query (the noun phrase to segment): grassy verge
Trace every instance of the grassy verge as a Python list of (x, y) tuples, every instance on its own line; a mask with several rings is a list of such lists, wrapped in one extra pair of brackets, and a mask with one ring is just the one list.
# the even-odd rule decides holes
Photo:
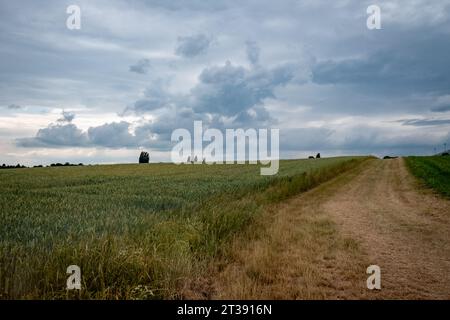
[[(252, 224), (267, 205), (281, 201), (295, 194), (309, 189), (357, 165), (366, 159), (344, 157), (314, 160), (281, 161), (279, 175), (274, 177), (261, 177), (257, 166), (242, 165), (224, 166), (127, 165), (9, 170), (1, 173), (0, 200), (0, 298), (48, 298), (123, 299), (180, 298), (188, 280), (205, 272), (209, 263), (223, 253), (230, 239)], [(82, 292), (65, 292), (66, 268), (73, 263), (81, 267), (82, 274)]]
[(427, 186), (435, 190), (445, 196), (450, 198), (450, 156), (435, 156), (431, 157), (406, 157), (406, 163), (412, 174), (418, 178)]

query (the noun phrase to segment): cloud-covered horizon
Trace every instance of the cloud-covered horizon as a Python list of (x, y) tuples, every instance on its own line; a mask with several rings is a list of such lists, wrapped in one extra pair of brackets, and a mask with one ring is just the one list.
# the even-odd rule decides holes
[(271, 1), (158, 1), (120, 0), (78, 1), (82, 14), (82, 30), (68, 30), (65, 26), (67, 1), (45, 0), (45, 5), (31, 1), (3, 2), (0, 6), (0, 21), (2, 48), (0, 52), (0, 112), (1, 162), (34, 163), (40, 161), (52, 162), (63, 150), (73, 150), (83, 162), (120, 162), (127, 158), (134, 162), (136, 150), (144, 148), (157, 156), (157, 160), (169, 160), (170, 134), (176, 128), (191, 129), (195, 120), (202, 120), (205, 126), (222, 130), (226, 128), (280, 128), (281, 157), (300, 157), (316, 151), (326, 155), (357, 154), (431, 154), (450, 139), (450, 0), (435, 2), (422, 0), (380, 1), (382, 30), (368, 30), (366, 25), (368, 1), (303, 1), (299, 0)]

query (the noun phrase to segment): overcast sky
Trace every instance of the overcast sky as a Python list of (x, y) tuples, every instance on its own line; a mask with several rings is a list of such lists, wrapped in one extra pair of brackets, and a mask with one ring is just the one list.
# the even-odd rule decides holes
[[(399, 1), (238, 0), (176, 0), (130, 1), (120, 0), (22, 1), (0, 1), (0, 163), (32, 165), (66, 161), (92, 163), (136, 162), (141, 148), (149, 151), (152, 161), (170, 161), (170, 135), (175, 128), (192, 128), (194, 120), (203, 120), (204, 125), (214, 128), (280, 128), (281, 157), (302, 157), (320, 152), (325, 156), (348, 154), (402, 155), (415, 154), (431, 154), (450, 141), (450, 1), (415, 0)], [(366, 25), (367, 7), (376, 3), (381, 9), (381, 30), (369, 30)], [(66, 8), (73, 3), (81, 8), (81, 30), (68, 30)]]

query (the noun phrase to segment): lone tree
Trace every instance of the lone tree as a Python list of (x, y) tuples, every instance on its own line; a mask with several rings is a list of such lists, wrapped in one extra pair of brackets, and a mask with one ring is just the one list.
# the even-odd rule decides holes
[(139, 163), (149, 163), (149, 153), (147, 152), (142, 151), (139, 158)]

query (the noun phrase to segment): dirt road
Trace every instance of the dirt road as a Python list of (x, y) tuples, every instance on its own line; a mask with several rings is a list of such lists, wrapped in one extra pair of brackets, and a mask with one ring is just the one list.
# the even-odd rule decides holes
[[(233, 245), (231, 261), (219, 267), (212, 281), (213, 293), (210, 298), (236, 298), (301, 299), (316, 298), (363, 299), (399, 298), (426, 299), (430, 298), (450, 299), (450, 201), (435, 195), (430, 191), (422, 189), (406, 169), (403, 159), (389, 160), (371, 160), (354, 170), (272, 209), (261, 221), (259, 236), (253, 241), (245, 243), (238, 241)], [(366, 287), (366, 268), (373, 264), (381, 267), (381, 290), (370, 291)]]

